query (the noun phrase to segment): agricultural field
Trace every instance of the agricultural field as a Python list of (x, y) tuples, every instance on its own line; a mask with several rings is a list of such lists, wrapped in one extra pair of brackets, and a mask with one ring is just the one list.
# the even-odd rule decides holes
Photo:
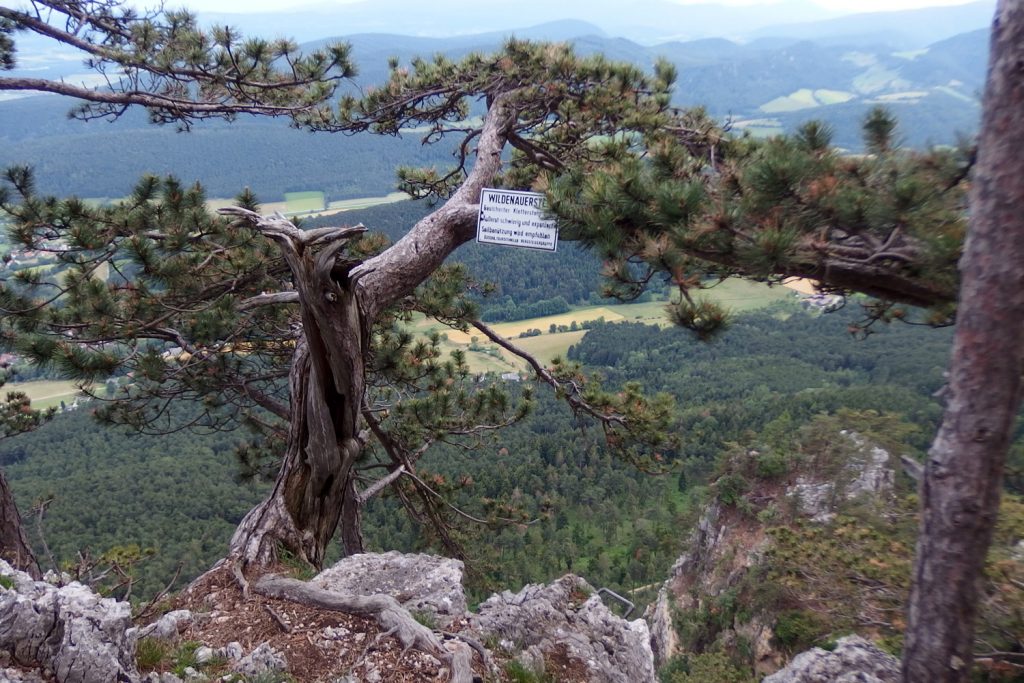
[(303, 192), (287, 192), (284, 194), (286, 210), (286, 214), (310, 213), (324, 210), (326, 206), (324, 193), (320, 191), (307, 191)]
[(854, 99), (855, 95), (845, 91), (822, 89), (813, 90), (805, 88), (795, 91), (787, 96), (777, 97), (758, 108), (765, 113), (776, 113), (796, 111), (804, 109), (842, 103)]
[[(665, 301), (653, 301), (644, 303), (579, 307), (568, 313), (490, 325), (494, 330), (543, 362), (548, 364), (557, 356), (565, 356), (570, 346), (578, 343), (587, 331), (581, 330), (550, 333), (550, 325), (566, 326), (603, 319), (608, 322), (641, 322), (661, 326), (671, 325), (664, 311)], [(528, 365), (525, 361), (498, 347), (476, 330), (465, 332), (454, 330), (433, 319), (417, 316), (410, 324), (412, 331), (424, 335), (434, 332), (447, 336), (440, 343), (445, 354), (454, 350), (464, 350), (470, 371), (476, 373), (502, 373), (528, 371)], [(748, 311), (791, 299), (795, 288), (807, 289), (808, 285), (799, 283), (775, 287), (739, 280), (727, 280), (702, 293), (734, 312)], [(79, 391), (73, 382), (44, 380), (9, 384), (6, 389), (23, 391), (30, 396), (36, 408), (58, 407), (61, 401), (71, 405)], [(540, 329), (541, 335), (519, 338), (520, 333)]]
[[(641, 322), (665, 327), (671, 324), (666, 315), (664, 300), (643, 303), (585, 307), (579, 307), (567, 313), (518, 321), (492, 324), (490, 328), (547, 364), (556, 356), (564, 357), (570, 346), (580, 342), (586, 330), (550, 333), (550, 326), (580, 324), (602, 318), (608, 322)], [(446, 352), (458, 349), (466, 352), (467, 363), (472, 372), (505, 372), (527, 370), (527, 363), (521, 359), (489, 342), (480, 332), (470, 329), (467, 333), (451, 329), (436, 321), (423, 317), (418, 317), (410, 324), (415, 332), (427, 334), (433, 331), (446, 336), (441, 345)], [(740, 280), (727, 280), (700, 294), (716, 301), (730, 311), (736, 313), (758, 309), (779, 302), (792, 300), (794, 296), (793, 288), (767, 285)], [(519, 335), (530, 330), (541, 330), (541, 335), (520, 338)]]
[(883, 94), (875, 96), (870, 102), (875, 103), (882, 104), (898, 102), (909, 103), (916, 103), (928, 95), (928, 91), (919, 90), (915, 91), (906, 91)]
[[(285, 215), (328, 216), (351, 210), (370, 208), (374, 206), (402, 201), (410, 198), (405, 192), (393, 192), (382, 196), (366, 197), (326, 202), (324, 193), (316, 191), (285, 193), (285, 201), (261, 203), (261, 212), (266, 213), (280, 212)], [(236, 199), (216, 198), (207, 200), (207, 206), (210, 211), (236, 205)]]
[(781, 135), (785, 132), (782, 123), (776, 118), (756, 118), (754, 119), (741, 119), (733, 122), (733, 128), (738, 131), (742, 132), (749, 133), (755, 137), (761, 138)]
[(59, 406), (62, 400), (67, 404), (71, 404), (80, 392), (75, 383), (71, 381), (39, 380), (33, 381), (7, 384), (3, 387), (3, 391), (21, 391), (28, 395), (32, 402), (33, 408), (42, 409)]

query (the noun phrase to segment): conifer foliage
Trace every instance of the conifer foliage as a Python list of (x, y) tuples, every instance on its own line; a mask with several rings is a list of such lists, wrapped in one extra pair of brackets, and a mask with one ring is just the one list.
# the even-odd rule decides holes
[[(393, 66), (389, 81), (360, 99), (344, 96), (336, 107), (326, 102), (335, 83), (352, 72), (343, 45), (306, 58), (241, 40), (226, 28), (203, 33), (186, 13), (140, 16), (110, 3), (38, 3), (32, 14), (4, 9), (7, 25), (35, 31), (93, 55), (101, 72), (109, 62), (166, 83), (127, 76), (106, 89), (69, 92), (90, 102), (75, 111), (79, 116), (118, 115), (121, 103), (145, 106), (156, 121), (187, 125), (196, 118), (251, 113), (290, 116), (295, 125), (318, 131), (396, 135), (404, 128), (427, 126), (426, 143), (455, 138), (455, 164), (450, 171), (406, 169), (399, 173), (404, 188), (441, 204), (391, 246), (367, 235), (363, 226), (301, 230), (281, 216), (262, 216), (249, 194), (221, 218), (207, 213), (201, 188), (169, 179), (145, 178), (128, 199), (108, 208), (36, 195), (28, 169), (10, 169), (0, 205), (12, 217), (11, 241), (21, 248), (46, 253), (53, 262), (48, 269), (19, 271), (0, 285), (5, 340), (25, 355), (84, 381), (121, 377), (114, 399), (98, 412), (107, 419), (152, 431), (177, 428), (169, 402), (192, 398), (193, 411), (184, 426), (218, 430), (246, 423), (262, 435), (242, 453), (252, 469), (266, 472), (268, 452), (280, 463), (272, 495), (241, 522), (230, 552), (245, 563), (272, 561), (280, 546), (318, 566), (336, 529), (349, 553), (362, 549), (359, 512), (370, 497), (394, 483), (403, 501), (422, 520), (443, 522), (442, 504), (416, 463), (425, 450), (440, 439), (472, 444), (494, 429), (520, 419), (530, 402), (528, 393), (515, 398), (470, 376), (460, 355), (441, 359), (436, 340), (414, 340), (399, 324), (413, 312), (426, 313), (463, 329), (477, 314), (461, 294), (467, 283), (462, 269), (441, 265), (450, 253), (474, 234), (479, 192), (483, 186), (529, 186), (541, 170), (594, 161), (595, 140), (636, 133), (668, 116), (669, 69), (661, 66), (654, 77), (599, 57), (579, 58), (568, 47), (510, 41), (498, 55), (472, 55), (457, 64), (441, 57)], [(610, 444), (637, 463), (655, 462), (645, 445), (662, 443), (672, 411), (666, 396), (651, 400), (634, 390), (608, 394), (569, 364), (550, 371), (536, 366), (573, 408), (603, 423)], [(0, 88), (20, 88), (19, 83), (0, 80)], [(517, 152), (510, 162), (502, 159), (508, 147)]]
[[(967, 149), (916, 154), (898, 149), (892, 117), (878, 110), (864, 124), (870, 155), (853, 158), (831, 148), (828, 128), (810, 123), (795, 134), (762, 142), (729, 134), (700, 111), (678, 111), (669, 105), (675, 69), (659, 62), (651, 74), (598, 57), (578, 57), (569, 46), (510, 41), (496, 54), (392, 63), (389, 80), (369, 92), (330, 102), (338, 84), (354, 73), (343, 44), (300, 57), (291, 42), (243, 39), (228, 27), (202, 31), (188, 12), (137, 13), (113, 0), (33, 0), (24, 11), (0, 7), (0, 66), (13, 68), (19, 31), (30, 31), (81, 51), (109, 87), (94, 89), (30, 78), (0, 77), (0, 90), (42, 90), (80, 98), (79, 118), (116, 117), (132, 104), (147, 108), (153, 121), (187, 127), (197, 119), (248, 114), (289, 117), (294, 125), (314, 131), (392, 135), (425, 126), (424, 143), (452, 142), (454, 162), (450, 169), (400, 169), (400, 183), (412, 196), (434, 199), (438, 206), (391, 246), (366, 238), (362, 226), (302, 230), (280, 216), (262, 216), (250, 195), (220, 218), (206, 212), (201, 189), (169, 179), (144, 179), (128, 200), (108, 209), (36, 195), (27, 169), (10, 170), (0, 205), (12, 218), (11, 238), (24, 248), (51, 253), (51, 268), (23, 271), (0, 282), (4, 341), (83, 380), (131, 373), (106, 417), (144, 427), (160, 425), (168, 399), (197, 398), (191, 425), (218, 430), (242, 419), (275, 436), (282, 457), (271, 496), (246, 516), (232, 540), (231, 555), (246, 564), (271, 562), (281, 546), (318, 566), (337, 528), (347, 552), (360, 550), (359, 511), (371, 496), (396, 483), (402, 500), (423, 518), (439, 520), (437, 494), (417, 471), (417, 459), (436, 440), (472, 440), (521, 416), (524, 408), (493, 387), (479, 387), (459, 358), (441, 359), (433, 342), (411, 339), (399, 326), (402, 317), (418, 310), (465, 327), (476, 313), (461, 295), (465, 274), (442, 265), (451, 252), (474, 235), (480, 191), (486, 186), (546, 190), (568, 238), (579, 240), (605, 256), (610, 292), (628, 298), (663, 276), (679, 290), (673, 319), (705, 338), (721, 326), (725, 315), (693, 294), (715, 279), (735, 275), (773, 283), (790, 276), (812, 278), (827, 292), (861, 292), (877, 298), (869, 312), (872, 319), (905, 318), (904, 304), (926, 308), (932, 325), (952, 320), (958, 285), (956, 268), (966, 228), (965, 180), (974, 159)], [(632, 386), (616, 394), (598, 393), (574, 367), (545, 368), (532, 366), (575, 409), (601, 422), (614, 448), (632, 439), (641, 450), (664, 439), (672, 409), (667, 399), (648, 400)], [(911, 680), (964, 680), (974, 593), (965, 587), (953, 618), (966, 626), (912, 655)], [(966, 535), (988, 544), (1002, 456), (985, 459), (986, 509), (952, 500), (979, 522)], [(938, 461), (929, 464), (925, 500), (935, 500), (957, 473)], [(1016, 37), (1022, 24), (1019, 0), (1000, 2), (1003, 35)], [(915, 574), (920, 579), (947, 559), (942, 548), (930, 547)], [(1008, 68), (1008, 102), (1019, 112), (1020, 70)], [(915, 678), (922, 662), (938, 663), (942, 678)], [(1002, 450), (1003, 426), (976, 431)], [(946, 540), (956, 532), (941, 520), (924, 527)], [(1005, 354), (1020, 379), (1018, 336)], [(963, 586), (972, 586), (979, 567), (964, 565)], [(1019, 280), (1019, 262), (1007, 270)]]

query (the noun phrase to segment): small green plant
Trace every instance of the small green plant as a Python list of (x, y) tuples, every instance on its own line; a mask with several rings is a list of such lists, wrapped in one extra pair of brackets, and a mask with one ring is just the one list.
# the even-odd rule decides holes
[(749, 483), (742, 475), (735, 473), (728, 473), (719, 478), (714, 485), (719, 500), (723, 505), (730, 506), (736, 506), (742, 497), (748, 492), (750, 487)]
[(755, 680), (750, 671), (745, 667), (738, 666), (723, 652), (710, 652), (699, 654), (689, 654), (674, 658), (658, 673), (662, 683), (751, 683)]
[(513, 683), (556, 683), (552, 677), (546, 674), (538, 674), (524, 666), (522, 663), (516, 660), (511, 660), (505, 666), (505, 672), (509, 680)]
[(311, 580), (316, 574), (315, 568), (280, 545), (278, 547), (278, 558), (281, 564), (288, 570), (287, 574), (293, 578), (305, 581)]
[(144, 672), (157, 670), (163, 665), (169, 653), (169, 646), (163, 641), (152, 638), (143, 638), (138, 643), (136, 653), (136, 659), (139, 669)]
[(798, 652), (809, 648), (820, 635), (821, 625), (811, 613), (801, 610), (790, 610), (780, 613), (777, 617), (774, 632), (776, 642), (784, 649), (792, 653)]
[(428, 611), (420, 610), (410, 610), (410, 614), (415, 621), (427, 628), (433, 630), (437, 629), (438, 625), (434, 614)]
[(180, 677), (184, 677), (186, 668), (197, 668), (196, 651), (202, 644), (195, 641), (183, 641), (174, 652), (172, 658), (173, 663), (171, 672)]
[(15, 584), (13, 578), (5, 575), (0, 575), (0, 586), (6, 589), (13, 589)]

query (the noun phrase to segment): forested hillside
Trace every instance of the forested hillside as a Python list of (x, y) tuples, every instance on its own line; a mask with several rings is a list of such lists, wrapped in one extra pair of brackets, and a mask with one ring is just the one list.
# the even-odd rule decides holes
[[(37, 0), (45, 13), (0, 7), (0, 67), (15, 69), (18, 32), (30, 32), (82, 51), (111, 90), (27, 77), (0, 77), (0, 121), (21, 119), (3, 130), (0, 218), (5, 224), (0, 301), (4, 377), (26, 362), (80, 382), (90, 396), (32, 431), (0, 439), (0, 459), (41, 563), (90, 579), (93, 563), (114, 565), (118, 597), (143, 600), (223, 559), (203, 586), (233, 581), (247, 606), (252, 595), (308, 603), (310, 584), (268, 577), (267, 573), (320, 569), (337, 557), (375, 550), (427, 550), (466, 561), (470, 597), (570, 573), (666, 612), (664, 576), (678, 578), (720, 513), (741, 538), (724, 562), (698, 568), (728, 575), (747, 552), (775, 563), (722, 590), (674, 591), (680, 613), (664, 617), (688, 652), (662, 673), (673, 683), (699, 683), (692, 655), (732, 656), (733, 683), (761, 670), (765, 642), (789, 655), (852, 628), (883, 639), (917, 673), (936, 669), (960, 683), (979, 643), (1019, 672), (1021, 509), (1011, 494), (1009, 524), (997, 527), (1000, 495), (1021, 487), (1019, 338), (1024, 331), (1024, 301), (1014, 288), (1024, 253), (1024, 228), (1005, 208), (1007, 150), (991, 95), (1024, 43), (1024, 11), (995, 29), (980, 149), (957, 134), (975, 129), (986, 49), (982, 33), (968, 33), (902, 52), (893, 43), (780, 40), (642, 44), (585, 34), (573, 46), (473, 35), (452, 43), (375, 34), (309, 45), (241, 39), (231, 28), (202, 29), (184, 9), (141, 17), (125, 5)], [(488, 187), (541, 189), (562, 230), (561, 250), (551, 255), (471, 244)], [(456, 670), (463, 664), (416, 615), (377, 600), (369, 612), (386, 631)], [(66, 103), (17, 95), (28, 87), (80, 98), (84, 135), (51, 118)], [(886, 618), (844, 614), (828, 625), (808, 613), (860, 601)], [(750, 298), (728, 312), (706, 289), (740, 281)], [(4, 426), (45, 419), (12, 394)], [(813, 575), (810, 605), (771, 586)], [(974, 641), (975, 612), (996, 614), (993, 641)], [(21, 522), (5, 484), (3, 516), (24, 550)], [(869, 489), (897, 506), (876, 515), (858, 495)], [(351, 592), (317, 603), (347, 612), (361, 610)], [(137, 105), (162, 129), (129, 114), (123, 127), (102, 127)], [(292, 131), (237, 117), (288, 118)], [(384, 196), (395, 181), (420, 203)], [(611, 292), (644, 302), (613, 310)], [(31, 552), (10, 556), (39, 574)], [(643, 635), (641, 649), (655, 661), (657, 645)], [(756, 636), (739, 632), (754, 613)], [(917, 558), (908, 550), (918, 521)], [(841, 599), (819, 585), (843, 585)]]
[[(740, 316), (722, 339), (705, 344), (678, 330), (626, 323), (602, 325), (591, 330), (571, 353), (590, 369), (605, 374), (611, 387), (635, 378), (651, 390), (668, 390), (680, 397), (679, 446), (662, 454), (671, 467), (663, 476), (646, 475), (613, 459), (598, 430), (583, 431), (566, 407), (540, 386), (533, 415), (472, 452), (436, 446), (423, 462), (424, 471), (437, 473), (436, 487), (452, 489), (454, 503), (477, 515), (500, 513), (523, 520), (490, 528), (458, 522), (472, 565), (472, 587), (478, 597), (491, 588), (551, 579), (571, 570), (617, 590), (632, 590), (662, 580), (686, 540), (678, 531), (692, 523), (703, 500), (703, 486), (728, 443), (750, 437), (769, 424), (799, 426), (816, 415), (846, 408), (892, 412), (919, 426), (907, 445), (923, 451), (939, 412), (929, 395), (940, 384), (950, 332), (896, 324), (862, 341), (850, 337), (845, 327), (859, 317), (855, 307), (829, 315), (804, 312), (795, 306)], [(258, 497), (258, 489), (232, 483), (237, 472), (231, 451), (243, 434), (142, 436), (93, 424), (86, 409), (60, 417), (37, 432), (0, 442), (0, 457), (23, 510), (29, 511), (37, 499), (51, 499), (43, 524), (46, 540), (60, 562), (73, 560), (77, 549), (86, 545), (95, 553), (131, 543), (158, 551), (155, 557), (141, 566), (140, 594), (151, 593), (170, 578), (178, 561), (184, 561), (183, 582), (221, 555), (236, 521)], [(414, 549), (426, 547), (428, 530), (409, 519), (390, 498), (369, 507), (366, 518), (367, 541), (373, 549)], [(41, 551), (34, 523), (30, 524), (33, 540)], [(639, 600), (651, 600), (651, 592), (636, 594)]]

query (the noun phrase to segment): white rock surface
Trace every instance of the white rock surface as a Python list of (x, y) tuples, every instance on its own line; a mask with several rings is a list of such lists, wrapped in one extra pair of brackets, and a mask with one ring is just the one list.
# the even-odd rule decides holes
[(588, 680), (594, 683), (655, 683), (656, 679), (650, 632), (644, 619), (628, 621), (612, 613), (584, 580), (574, 575), (568, 575), (548, 585), (528, 585), (516, 594), (507, 591), (492, 596), (480, 605), (478, 613), (469, 617), (470, 630), (487, 640), (492, 638), (525, 652), (532, 663), (537, 661), (537, 651), (546, 654), (563, 647), (568, 656), (583, 663), (589, 670)]
[(901, 683), (899, 661), (860, 636), (848, 636), (839, 640), (835, 649), (830, 652), (820, 648), (814, 648), (797, 656), (783, 669), (763, 679), (763, 683)]
[(76, 581), (60, 587), (37, 581), (0, 560), (0, 574), (13, 580), (13, 588), (0, 588), (0, 649), (10, 653), (13, 662), (26, 667), (37, 667), (50, 671), (59, 683), (135, 683), (140, 678), (134, 664), (134, 644), (126, 633), (132, 622), (129, 604), (101, 597)]
[(462, 616), (468, 610), (462, 584), (463, 562), (453, 559), (421, 554), (405, 554), (393, 551), (381, 554), (367, 553), (348, 556), (315, 577), (311, 583), (326, 590), (357, 595), (387, 594), (395, 598), (409, 611), (429, 613), (442, 628)]

